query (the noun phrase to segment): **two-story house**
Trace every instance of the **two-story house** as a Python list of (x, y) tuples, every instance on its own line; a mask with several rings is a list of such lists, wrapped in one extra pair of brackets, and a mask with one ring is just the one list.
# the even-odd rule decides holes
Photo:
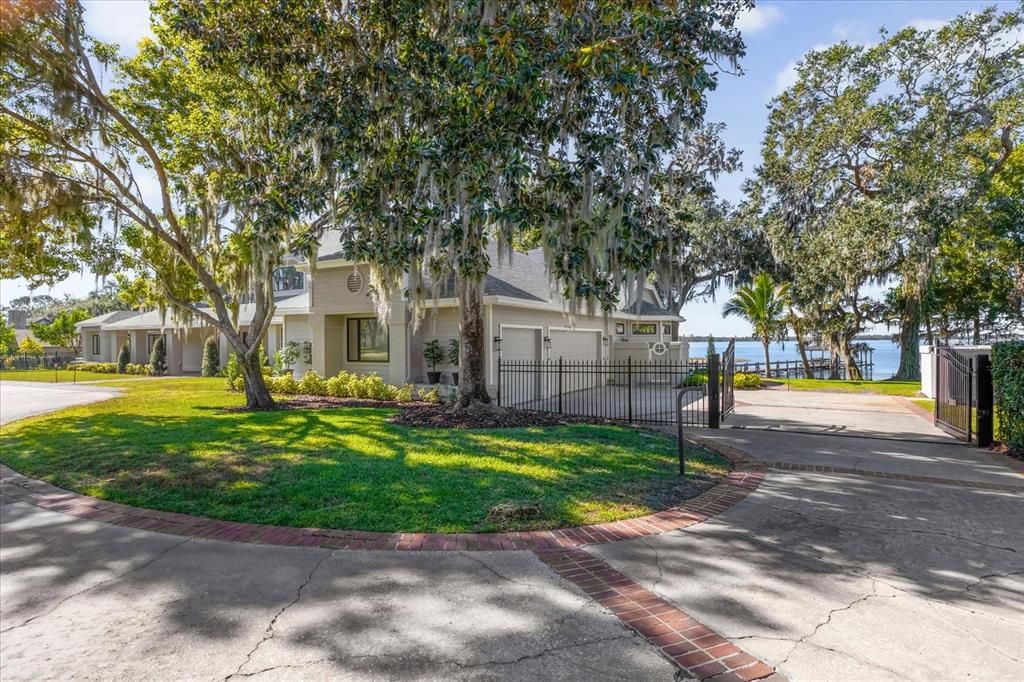
[[(337, 242), (322, 244), (314, 275), (301, 263), (278, 270), (275, 285), (276, 310), (265, 343), (269, 356), (288, 342), (296, 342), (303, 350), (294, 368), (297, 377), (310, 368), (329, 376), (343, 370), (360, 373), (375, 372), (391, 383), (424, 383), (427, 369), (423, 359), (423, 347), (431, 338), (445, 344), (459, 337), (458, 303), (451, 285), (441, 287), (438, 298), (429, 302), (423, 318), (415, 325), (411, 304), (405, 300), (394, 301), (387, 321), (378, 320), (369, 290), (369, 272), (367, 266), (342, 258)], [(665, 307), (653, 286), (634, 305), (606, 316), (571, 312), (562, 297), (552, 288), (542, 253), (538, 250), (504, 259), (491, 254), (492, 266), (484, 281), (485, 324), (488, 338), (495, 340), (487, 347), (488, 384), (496, 385), (498, 357), (513, 360), (687, 360), (688, 346), (679, 336), (680, 316)], [(204, 342), (219, 333), (198, 319), (188, 324), (176, 323), (156, 311), (111, 313), (80, 322), (84, 361), (114, 362), (124, 342), (130, 345), (133, 362), (147, 362), (155, 338), (164, 335), (170, 374), (191, 374), (200, 372)], [(242, 305), (239, 320), (252, 319), (252, 308)], [(221, 362), (226, 362), (229, 348), (220, 338)]]

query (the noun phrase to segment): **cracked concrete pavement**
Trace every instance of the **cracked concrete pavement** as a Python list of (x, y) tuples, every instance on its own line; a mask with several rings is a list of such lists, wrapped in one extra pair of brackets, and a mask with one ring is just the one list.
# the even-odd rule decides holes
[(13, 502), (2, 507), (0, 664), (4, 680), (73, 679), (346, 679), (560, 678), (567, 679), (672, 680), (676, 669), (650, 645), (527, 552), (413, 553), (305, 549), (189, 539), (105, 525)]
[[(2, 679), (531, 679), (672, 680), (677, 669), (622, 623), (526, 552), (389, 552), (304, 549), (190, 539), (102, 524), (40, 509), (9, 498), (0, 508), (0, 656)], [(917, 482), (774, 470), (757, 491), (733, 508), (688, 530), (586, 548), (794, 680), (1024, 678), (1024, 495)], [(841, 438), (750, 428), (703, 433), (766, 459), (926, 475), (954, 473), (958, 479), (1021, 483), (1020, 474), (933, 432), (934, 442)], [(845, 432), (856, 432), (873, 411), (852, 409), (823, 416), (804, 410), (809, 425), (838, 421)], [(923, 421), (894, 427), (908, 434), (928, 426)], [(908, 413), (888, 421), (920, 418)]]
[[(832, 474), (773, 471), (756, 492), (720, 516), (680, 532), (586, 548), (793, 680), (841, 680), (1024, 679), (1024, 495), (936, 484)], [(792, 425), (804, 419), (809, 433), (829, 422), (839, 431), (867, 434), (879, 425), (873, 412), (878, 396), (860, 398), (865, 409), (856, 410), (857, 396), (804, 395), (804, 409), (790, 411), (787, 423), (772, 431), (768, 411), (749, 405), (740, 409), (743, 428), (701, 432), (703, 436), (745, 450), (767, 460), (926, 476), (950, 475), (962, 480), (1024, 484), (1020, 473), (987, 454), (955, 443), (894, 401), (884, 427), (900, 434), (925, 435), (933, 443), (803, 434)], [(737, 393), (739, 400), (777, 403), (775, 392)], [(825, 405), (820, 412), (806, 405)]]

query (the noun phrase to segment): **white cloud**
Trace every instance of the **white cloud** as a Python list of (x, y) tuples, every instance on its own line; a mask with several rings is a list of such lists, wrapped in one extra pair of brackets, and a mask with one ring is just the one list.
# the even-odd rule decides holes
[(776, 74), (772, 96), (777, 96), (781, 94), (786, 90), (796, 84), (798, 77), (798, 64), (811, 52), (822, 51), (832, 46), (828, 44), (820, 43), (811, 47), (804, 56), (797, 60), (791, 60)]
[(834, 36), (840, 40), (849, 40), (863, 37), (867, 30), (864, 22), (857, 20), (848, 20), (836, 24), (832, 27), (831, 31)]
[(736, 27), (744, 34), (753, 34), (761, 31), (782, 20), (783, 14), (779, 8), (773, 5), (762, 5), (764, 6), (755, 7), (739, 15), (736, 21)]
[(946, 25), (947, 21), (935, 19), (916, 19), (909, 22), (907, 26), (915, 29), (919, 31), (926, 31), (937, 30)]
[(797, 71), (798, 63), (796, 60), (792, 60), (787, 63), (783, 69), (776, 74), (774, 83), (773, 96), (779, 95), (797, 83), (798, 79), (798, 75)]
[(83, 0), (86, 28), (90, 35), (102, 41), (120, 44), (122, 54), (129, 56), (136, 54), (138, 41), (143, 37), (152, 35), (149, 23), (150, 11), (149, 0)]

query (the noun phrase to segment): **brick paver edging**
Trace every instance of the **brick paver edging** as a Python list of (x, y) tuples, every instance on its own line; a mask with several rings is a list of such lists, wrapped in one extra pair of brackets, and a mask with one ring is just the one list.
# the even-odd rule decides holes
[(581, 549), (535, 551), (536, 555), (562, 577), (574, 583), (643, 637), (690, 676), (703, 680), (714, 677), (714, 682), (747, 682), (772, 675), (775, 671), (771, 667), (747, 653), (666, 600), (642, 587), (600, 559)]
[(689, 527), (723, 512), (738, 503), (759, 486), (765, 475), (764, 467), (722, 453), (738, 465), (721, 482), (702, 494), (675, 507), (646, 516), (609, 523), (553, 530), (472, 534), (410, 533), (392, 533), (277, 526), (224, 521), (178, 513), (159, 511), (119, 504), (77, 494), (22, 475), (0, 464), (0, 481), (4, 486), (6, 495), (42, 508), (100, 522), (150, 531), (217, 540), (293, 546), (321, 547), (331, 549), (361, 549), (406, 551), (543, 550), (571, 548), (659, 534)]
[(862, 476), (865, 477), (906, 481), (929, 483), (984, 490), (1004, 492), (1024, 492), (1024, 485), (990, 483), (974, 481), (883, 472), (830, 466), (798, 464), (783, 462), (768, 462), (764, 465), (770, 469), (789, 471)]

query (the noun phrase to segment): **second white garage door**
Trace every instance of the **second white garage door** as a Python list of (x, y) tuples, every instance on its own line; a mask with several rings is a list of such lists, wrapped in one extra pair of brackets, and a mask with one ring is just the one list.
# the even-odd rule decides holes
[(563, 330), (551, 330), (549, 334), (551, 341), (551, 347), (550, 356), (551, 360), (556, 361), (560, 358), (566, 361), (586, 361), (593, 362), (600, 359), (601, 339), (601, 332), (597, 331)]

